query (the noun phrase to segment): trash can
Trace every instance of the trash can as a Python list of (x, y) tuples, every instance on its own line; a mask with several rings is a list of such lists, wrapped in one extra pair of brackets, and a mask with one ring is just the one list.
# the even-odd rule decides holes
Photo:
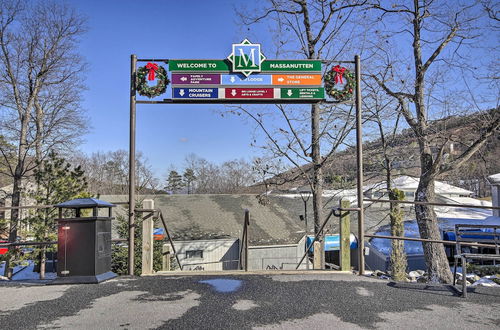
[[(113, 204), (93, 198), (80, 198), (61, 203), (55, 206), (59, 209), (58, 230), (58, 250), (57, 277), (51, 284), (98, 283), (117, 276), (111, 269), (111, 225)], [(99, 210), (104, 208), (108, 209), (107, 216), (99, 216)]]

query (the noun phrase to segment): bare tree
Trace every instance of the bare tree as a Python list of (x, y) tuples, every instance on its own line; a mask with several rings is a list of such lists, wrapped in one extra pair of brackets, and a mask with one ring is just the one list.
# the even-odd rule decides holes
[[(89, 187), (89, 192), (99, 195), (108, 195), (113, 194), (124, 195), (128, 193), (128, 152), (124, 150), (118, 150), (107, 152), (96, 152), (88, 156), (79, 154), (74, 156), (70, 161), (76, 166), (80, 166), (86, 175)], [(140, 151), (136, 155), (136, 160), (137, 164), (136, 169), (136, 186), (139, 194), (153, 193), (159, 189), (159, 180), (154, 174), (147, 160)]]
[[(51, 142), (74, 141), (66, 137), (74, 137), (79, 133), (76, 126), (73, 130), (61, 129), (60, 121), (65, 119), (60, 113), (70, 109), (77, 109), (78, 97), (81, 87), (81, 74), (84, 67), (76, 50), (79, 36), (84, 32), (84, 19), (67, 7), (52, 1), (23, 1), (7, 0), (0, 3), (0, 105), (7, 111), (2, 118), (1, 125), (7, 139), (15, 145), (15, 162), (11, 162), (9, 155), (13, 150), (1, 150), (4, 162), (13, 181), (12, 206), (19, 206), (24, 178), (37, 166), (37, 156), (40, 161), (43, 145), (50, 147)], [(14, 241), (17, 235), (17, 225), (19, 218), (19, 211), (14, 209), (11, 213), (9, 240)], [(64, 98), (63, 94), (69, 95), (64, 86), (79, 86), (69, 98)], [(61, 100), (55, 108), (49, 103), (49, 98)], [(6, 274), (11, 275), (10, 268), (6, 266)]]
[[(459, 2), (414, 0), (412, 5), (395, 4), (389, 8), (379, 4), (373, 6), (378, 12), (383, 32), (376, 30), (380, 44), (374, 44), (373, 48), (380, 61), (380, 66), (372, 68), (373, 78), (386, 92), (398, 102), (400, 112), (417, 138), (420, 156), (420, 181), (414, 200), (422, 202), (433, 202), (435, 197), (434, 186), (435, 179), (440, 175), (465, 164), (483, 145), (488, 138), (499, 128), (500, 122), (499, 110), (484, 112), (484, 119), (478, 136), (474, 141), (470, 141), (458, 155), (451, 155), (449, 145), (461, 137), (451, 135), (442, 124), (439, 131), (432, 131), (437, 125), (430, 124), (437, 119), (450, 118), (451, 114), (465, 113), (474, 106), (461, 97), (463, 91), (455, 94), (456, 86), (450, 82), (456, 80), (476, 81), (470, 76), (465, 79), (466, 68), (471, 65), (469, 56), (463, 56), (474, 50), (472, 42), (477, 35), (477, 25), (480, 18), (475, 1), (464, 4)], [(430, 280), (449, 283), (452, 278), (447, 258), (442, 244), (432, 243), (423, 243)], [(416, 205), (415, 210), (421, 238), (440, 239), (440, 233), (433, 207), (426, 205)], [(482, 90), (479, 96), (485, 101), (489, 90)], [(488, 96), (498, 97), (498, 89)]]
[[(389, 96), (376, 84), (366, 84), (364, 100), (364, 112), (368, 121), (373, 123), (378, 136), (381, 160), (377, 160), (382, 171), (377, 168), (376, 171), (385, 172), (385, 187), (379, 187), (383, 191), (382, 195), (388, 196), (392, 200), (400, 200), (404, 199), (404, 193), (393, 189), (392, 185), (394, 165), (397, 159), (398, 152), (395, 151), (393, 147), (396, 141), (396, 137), (400, 129), (400, 119), (401, 115), (397, 110), (397, 102)], [(391, 277), (397, 281), (402, 281), (406, 280), (406, 273), (407, 261), (404, 249), (404, 241), (398, 240), (392, 240), (391, 245)], [(404, 236), (403, 212), (398, 203), (389, 203), (389, 210), (391, 235), (396, 236)]]
[[(352, 109), (334, 108), (313, 104), (308, 115), (303, 115), (294, 107), (277, 106), (277, 110), (284, 125), (273, 130), (261, 109), (256, 113), (251, 109), (243, 107), (236, 107), (231, 110), (237, 113), (242, 113), (251, 118), (264, 133), (268, 140), (265, 147), (279, 157), (286, 159), (297, 169), (303, 179), (311, 186), (313, 207), (315, 234), (319, 233), (322, 220), (323, 204), (323, 165), (343, 142), (352, 127)], [(271, 24), (275, 32), (276, 54), (313, 59), (327, 58), (334, 59), (340, 54), (346, 52), (347, 43), (338, 42), (334, 48), (334, 41), (340, 37), (344, 41), (354, 37), (353, 28), (345, 29), (353, 17), (357, 7), (361, 6), (366, 1), (343, 1), (271, 0), (256, 12), (239, 14), (247, 26), (264, 22)], [(307, 163), (312, 163), (312, 171), (306, 173), (301, 166)], [(320, 148), (327, 144), (327, 153), (322, 153)], [(325, 260), (322, 256), (322, 268)]]
[(192, 170), (194, 176), (191, 182), (191, 193), (202, 194), (219, 194), (240, 193), (246, 187), (254, 183), (256, 175), (251, 164), (243, 159), (238, 159), (226, 161), (219, 165), (208, 161), (194, 154), (190, 154), (185, 157), (186, 170)]

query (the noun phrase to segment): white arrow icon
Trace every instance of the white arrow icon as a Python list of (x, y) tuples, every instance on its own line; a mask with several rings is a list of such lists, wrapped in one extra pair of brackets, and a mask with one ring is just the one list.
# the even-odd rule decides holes
[(292, 96), (292, 91), (289, 89), (287, 92), (288, 97), (289, 96)]
[(187, 77), (184, 77), (184, 76), (179, 79), (182, 81), (187, 81)]
[(234, 76), (231, 76), (230, 80), (233, 84), (234, 83), (236, 79), (235, 78)]
[(236, 96), (236, 94), (237, 94), (235, 89), (232, 89), (231, 94), (232, 96)]
[(184, 96), (185, 92), (184, 89), (181, 89), (179, 92), (180, 96)]
[(281, 77), (277, 79), (279, 82), (283, 82), (284, 80), (285, 79)]

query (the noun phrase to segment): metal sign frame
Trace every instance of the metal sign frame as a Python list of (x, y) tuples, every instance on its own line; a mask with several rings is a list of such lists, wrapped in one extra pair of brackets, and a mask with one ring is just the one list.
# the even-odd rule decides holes
[[(136, 205), (135, 201), (136, 195), (136, 177), (135, 173), (136, 169), (136, 104), (142, 104), (258, 104), (338, 104), (339, 102), (322, 99), (221, 99), (217, 98), (211, 99), (165, 99), (157, 101), (143, 100), (137, 100), (136, 82), (137, 68), (137, 62), (161, 62), (168, 64), (170, 59), (138, 59), (136, 55), (132, 53), (131, 58), (130, 103), (129, 167), (129, 203), (128, 222), (129, 228), (128, 249), (128, 256), (129, 262), (128, 267), (129, 275), (134, 275), (134, 251), (135, 219)], [(365, 270), (364, 259), (364, 221), (363, 198), (362, 124), (361, 111), (362, 103), (360, 81), (361, 83), (361, 68), (359, 55), (355, 55), (354, 61), (300, 60), (301, 61), (319, 61), (323, 64), (340, 63), (345, 63), (354, 64), (355, 68), (356, 90), (355, 96), (356, 116), (357, 194), (357, 208), (352, 210), (358, 212), (358, 247), (359, 275), (363, 275)], [(302, 88), (299, 86), (289, 86), (289, 88)], [(185, 73), (192, 73), (186, 69)], [(208, 71), (212, 73), (216, 73), (216, 71)]]

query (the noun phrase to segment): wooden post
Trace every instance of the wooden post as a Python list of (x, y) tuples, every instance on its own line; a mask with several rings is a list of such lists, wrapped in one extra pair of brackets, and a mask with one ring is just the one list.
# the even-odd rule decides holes
[[(141, 275), (147, 275), (153, 273), (153, 235), (154, 221), (152, 216), (146, 217), (142, 224), (142, 268)], [(143, 209), (154, 210), (154, 200), (143, 200)]]
[(170, 245), (168, 244), (163, 244), (162, 249), (162, 271), (169, 271), (171, 270), (170, 259)]
[(318, 270), (318, 269), (322, 269), (321, 261), (322, 261), (321, 255), (323, 251), (321, 251), (321, 244), (319, 241), (315, 241), (313, 245), (314, 258), (313, 259), (313, 269)]
[[(340, 222), (340, 238), (339, 236), (340, 249), (339, 253), (340, 269), (342, 271), (351, 271), (350, 248), (350, 216), (348, 211), (341, 211)], [(350, 202), (347, 200), (340, 200), (340, 208), (345, 209), (350, 208)]]

